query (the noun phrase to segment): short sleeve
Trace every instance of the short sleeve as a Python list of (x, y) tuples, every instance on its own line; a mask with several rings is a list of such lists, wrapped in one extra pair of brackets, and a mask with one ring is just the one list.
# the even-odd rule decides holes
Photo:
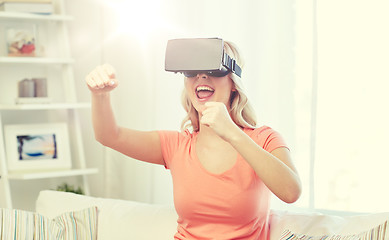
[(158, 131), (158, 133), (160, 137), (161, 147), (163, 158), (165, 163), (165, 167), (166, 169), (170, 169), (170, 164), (173, 157), (179, 146), (180, 137), (180, 133), (176, 131)]
[(282, 136), (278, 132), (267, 126), (264, 126), (253, 130), (251, 134), (252, 139), (260, 146), (265, 150), (269, 152), (271, 152), (276, 149), (282, 147), (288, 148), (288, 147)]

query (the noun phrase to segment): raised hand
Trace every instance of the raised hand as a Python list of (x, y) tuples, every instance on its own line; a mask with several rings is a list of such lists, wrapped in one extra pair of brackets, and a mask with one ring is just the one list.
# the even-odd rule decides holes
[(231, 134), (237, 133), (234, 131), (238, 129), (240, 130), (238, 126), (234, 123), (230, 116), (226, 107), (223, 103), (219, 102), (206, 102), (204, 106), (205, 106), (204, 110), (202, 111), (202, 115), (200, 120), (200, 124), (210, 127), (215, 133), (223, 139), (227, 141), (234, 136)]
[(118, 83), (117, 79), (115, 77), (115, 71), (114, 69), (111, 65), (107, 64), (103, 64), (105, 65), (98, 66), (87, 75), (85, 79), (87, 84), (87, 85), (92, 92), (97, 93), (101, 93), (108, 92), (112, 90), (117, 87)]

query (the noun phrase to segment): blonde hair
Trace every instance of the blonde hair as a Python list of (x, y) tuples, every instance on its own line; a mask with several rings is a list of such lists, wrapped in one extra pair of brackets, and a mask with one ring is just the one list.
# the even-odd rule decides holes
[[(230, 115), (232, 119), (239, 127), (246, 128), (256, 128), (256, 117), (255, 113), (248, 100), (247, 96), (244, 92), (243, 85), (240, 77), (233, 73), (229, 73), (228, 77), (229, 76), (233, 82), (233, 86), (236, 90), (231, 93), (230, 104)], [(191, 101), (187, 95), (185, 88), (184, 87), (182, 94), (181, 100), (184, 108), (187, 113), (186, 117), (183, 120), (181, 126), (181, 130), (191, 129), (194, 131), (199, 131), (199, 118), (197, 110), (193, 106)], [(237, 64), (243, 69), (243, 61), (236, 46), (232, 42), (224, 41), (224, 51), (231, 57), (236, 60)]]

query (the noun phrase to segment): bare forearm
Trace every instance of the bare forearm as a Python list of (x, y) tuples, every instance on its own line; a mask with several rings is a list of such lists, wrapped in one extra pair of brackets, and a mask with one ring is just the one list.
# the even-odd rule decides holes
[(115, 120), (113, 111), (111, 105), (110, 99), (110, 95), (107, 91), (107, 93), (92, 93), (92, 119), (95, 136), (96, 140), (105, 145), (109, 145), (113, 138), (117, 137), (118, 133), (118, 127)]
[(301, 191), (301, 187), (299, 177), (290, 160), (288, 150), (284, 148), (276, 153), (280, 158), (266, 151), (255, 143), (249, 136), (239, 129), (229, 141), (232, 146), (236, 149), (243, 158), (247, 161), (267, 187), (278, 197), (282, 200), (289, 203), (296, 201), (300, 195)]

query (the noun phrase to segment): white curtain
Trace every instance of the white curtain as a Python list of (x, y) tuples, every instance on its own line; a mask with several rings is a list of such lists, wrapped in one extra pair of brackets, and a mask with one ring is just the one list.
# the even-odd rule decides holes
[(359, 212), (377, 212), (388, 211), (389, 196), (386, 190), (385, 173), (389, 167), (386, 151), (387, 137), (389, 135), (387, 103), (389, 102), (388, 92), (389, 36), (386, 30), (389, 19), (387, 13), (389, 9), (389, 2), (384, 0), (362, 1), (343, 0), (339, 1), (325, 0), (307, 1), (297, 0), (296, 94), (296, 138), (299, 142), (297, 155), (303, 165), (298, 165), (302, 177), (310, 181), (303, 181), (305, 191), (299, 205), (313, 208)]
[(318, 1), (317, 11), (318, 27), (318, 73), (316, 149), (315, 159), (317, 167), (315, 185), (321, 191), (315, 192), (316, 206), (322, 208), (356, 211), (388, 211), (389, 194), (382, 190), (386, 188), (386, 182), (382, 180), (389, 168), (389, 158), (386, 153), (389, 131), (389, 116), (388, 112), (389, 94), (389, 74), (388, 70), (389, 62), (389, 35), (386, 29), (389, 22), (389, 2), (381, 0), (365, 1), (357, 1), (345, 0), (343, 1)]

